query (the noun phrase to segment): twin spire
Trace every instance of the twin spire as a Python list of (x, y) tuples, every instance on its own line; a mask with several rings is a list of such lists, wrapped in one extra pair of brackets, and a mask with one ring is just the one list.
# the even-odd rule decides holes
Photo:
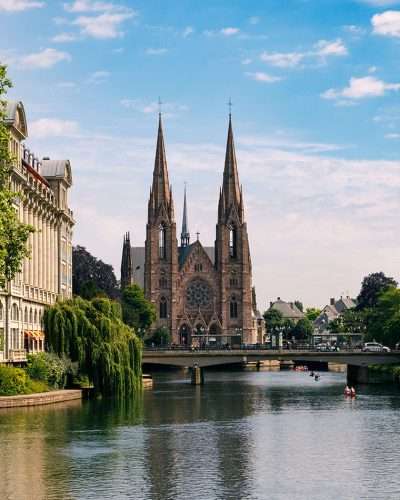
[[(225, 160), (222, 189), (220, 191), (218, 210), (218, 216), (219, 220), (226, 219), (234, 206), (242, 223), (243, 221), (243, 201), (242, 192), (239, 182), (232, 126), (231, 113), (229, 113), (229, 121)], [(149, 207), (149, 216), (156, 217), (163, 208), (168, 215), (171, 223), (174, 219), (172, 193), (172, 189), (169, 183), (168, 172), (164, 141), (161, 114), (159, 112), (159, 119), (156, 152), (152, 187), (150, 192)], [(183, 215), (181, 237), (181, 246), (188, 246), (190, 243), (190, 236), (188, 222), (186, 191), (186, 186), (185, 184)]]

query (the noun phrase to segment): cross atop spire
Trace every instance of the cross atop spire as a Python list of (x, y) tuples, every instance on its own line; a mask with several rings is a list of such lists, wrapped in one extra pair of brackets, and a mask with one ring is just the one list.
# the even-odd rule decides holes
[(186, 191), (186, 183), (185, 181), (184, 188), (184, 199), (183, 216), (182, 221), (181, 242), (181, 246), (184, 247), (189, 245), (190, 241), (190, 236), (188, 224), (187, 206)]

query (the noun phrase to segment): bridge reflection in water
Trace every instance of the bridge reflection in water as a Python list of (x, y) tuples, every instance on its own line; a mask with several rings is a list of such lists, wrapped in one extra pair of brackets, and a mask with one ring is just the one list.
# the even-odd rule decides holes
[(201, 349), (191, 350), (179, 348), (154, 348), (146, 349), (143, 354), (143, 364), (182, 367), (192, 368), (192, 382), (196, 385), (203, 383), (204, 379), (202, 369), (206, 367), (237, 364), (246, 364), (250, 362), (260, 362), (265, 360), (292, 361), (306, 364), (311, 362), (343, 364), (347, 365), (348, 381), (354, 383), (361, 382), (368, 383), (368, 365), (400, 364), (400, 352), (363, 352), (359, 350), (349, 350), (333, 352), (323, 352), (311, 350), (279, 350), (256, 348), (218, 349)]

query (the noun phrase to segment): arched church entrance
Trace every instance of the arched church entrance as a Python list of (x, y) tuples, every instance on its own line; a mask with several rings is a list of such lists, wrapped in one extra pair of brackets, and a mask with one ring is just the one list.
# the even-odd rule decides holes
[(180, 344), (185, 346), (189, 345), (190, 341), (190, 328), (187, 324), (183, 324), (180, 328), (179, 331), (179, 340)]

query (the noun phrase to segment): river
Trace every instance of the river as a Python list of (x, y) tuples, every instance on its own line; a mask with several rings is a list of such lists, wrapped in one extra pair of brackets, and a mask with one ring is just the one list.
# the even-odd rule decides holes
[(156, 373), (154, 389), (144, 391), (143, 397), (129, 403), (119, 404), (107, 400), (78, 402), (37, 408), (3, 410), (0, 414), (0, 500), (73, 499), (196, 500), (327, 499), (400, 499), (400, 390), (394, 387), (360, 386), (356, 400), (345, 399), (342, 395), (345, 379), (341, 373), (322, 373), (321, 381), (315, 382), (306, 372), (206, 371), (206, 384), (201, 387), (190, 386), (182, 372)]

